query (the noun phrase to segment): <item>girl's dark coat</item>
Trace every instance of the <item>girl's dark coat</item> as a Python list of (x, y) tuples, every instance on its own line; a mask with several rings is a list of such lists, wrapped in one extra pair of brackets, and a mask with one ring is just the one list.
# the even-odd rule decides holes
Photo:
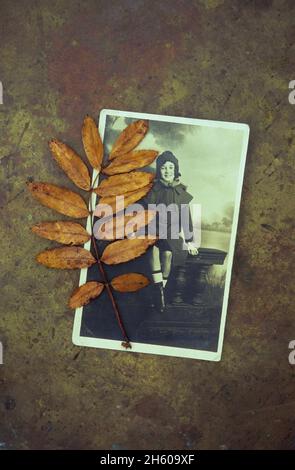
[[(164, 204), (167, 206), (174, 203), (178, 208), (179, 214), (181, 210), (181, 205), (188, 205), (194, 197), (186, 191), (186, 186), (180, 182), (174, 181), (171, 185), (164, 183), (157, 178), (152, 188), (143, 201), (144, 204), (147, 208), (147, 204)], [(171, 216), (168, 212), (167, 227), (167, 232), (168, 236), (167, 240), (159, 240), (157, 243), (160, 249), (166, 249), (171, 251), (173, 255), (172, 260), (173, 265), (179, 265), (184, 264), (187, 256), (187, 250), (183, 249), (183, 238), (173, 239), (171, 237)], [(186, 243), (187, 242), (192, 240), (191, 234), (184, 233)], [(192, 221), (190, 211), (189, 212), (189, 231), (192, 232)], [(183, 228), (185, 233), (185, 226), (181, 227), (181, 224), (179, 227), (179, 232)], [(157, 234), (159, 230), (159, 224), (157, 224)]]

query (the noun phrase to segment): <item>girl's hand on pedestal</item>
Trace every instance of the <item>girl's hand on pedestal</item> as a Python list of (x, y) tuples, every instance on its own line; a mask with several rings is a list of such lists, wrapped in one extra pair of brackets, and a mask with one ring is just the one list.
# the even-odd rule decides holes
[(189, 254), (193, 255), (197, 255), (198, 254), (198, 250), (194, 243), (192, 242), (187, 242), (187, 247)]

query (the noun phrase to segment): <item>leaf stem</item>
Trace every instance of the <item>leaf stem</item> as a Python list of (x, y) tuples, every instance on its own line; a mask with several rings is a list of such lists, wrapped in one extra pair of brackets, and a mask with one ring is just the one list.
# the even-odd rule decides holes
[[(94, 220), (92, 202), (92, 191), (90, 197), (91, 223), (91, 238), (95, 253), (98, 266), (104, 282), (115, 313), (119, 326), (123, 335), (124, 340), (121, 345), (127, 349), (131, 349), (131, 344), (124, 326), (120, 313), (113, 294), (111, 286), (108, 281), (108, 279), (101, 260), (99, 254), (93, 229), (93, 225)], [(93, 190), (95, 184), (100, 173), (98, 173), (93, 182), (91, 188)]]
[(118, 307), (114, 298), (112, 290), (107, 278), (103, 265), (100, 259), (96, 243), (96, 241), (95, 237), (92, 232), (91, 238), (92, 236), (92, 241), (94, 248), (98, 265), (100, 271), (102, 276), (110, 299), (115, 313), (116, 317), (124, 338), (125, 347), (131, 348), (130, 340), (129, 339), (124, 326), (122, 320)]

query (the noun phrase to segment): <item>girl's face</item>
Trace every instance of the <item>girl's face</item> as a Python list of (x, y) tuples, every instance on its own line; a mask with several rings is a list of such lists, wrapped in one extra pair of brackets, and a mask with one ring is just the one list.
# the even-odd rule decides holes
[(160, 169), (161, 177), (165, 182), (169, 183), (173, 181), (175, 176), (175, 166), (173, 162), (171, 162), (167, 161), (166, 163), (162, 165)]

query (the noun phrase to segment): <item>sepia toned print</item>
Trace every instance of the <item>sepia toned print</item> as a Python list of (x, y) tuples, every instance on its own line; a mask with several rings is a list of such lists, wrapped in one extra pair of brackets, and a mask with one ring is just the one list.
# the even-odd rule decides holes
[[(111, 278), (131, 272), (148, 277), (151, 283), (134, 294), (130, 294), (127, 288), (114, 293), (128, 334), (132, 342), (132, 352), (141, 352), (219, 361), (221, 356), (240, 203), (249, 132), (248, 125), (232, 123), (134, 113), (110, 110), (103, 110), (100, 115), (99, 128), (107, 155), (125, 127), (139, 120), (148, 121), (149, 130), (134, 152), (140, 152), (150, 148), (157, 152), (158, 157), (139, 170), (151, 174), (152, 185), (134, 205), (156, 212), (159, 205), (170, 206), (166, 219), (159, 220), (159, 213), (154, 219), (154, 234), (157, 238), (140, 258), (128, 261), (127, 265), (106, 266), (107, 273)], [(120, 331), (104, 290), (99, 303), (93, 300), (91, 304), (76, 309), (73, 336), (73, 341), (76, 345), (122, 350)], [(80, 285), (90, 281), (97, 281), (96, 271), (91, 267), (81, 270)], [(107, 183), (101, 174), (100, 187), (107, 187), (110, 195), (101, 199), (111, 198), (112, 187), (125, 181), (124, 176)], [(108, 238), (96, 241), (101, 253), (110, 242)], [(186, 217), (173, 219), (173, 213), (179, 214), (185, 208)], [(119, 165), (120, 156), (116, 157), (116, 149), (111, 165)], [(93, 194), (95, 206), (100, 203), (99, 195)], [(141, 223), (141, 230), (147, 230), (149, 224)], [(131, 179), (144, 178), (136, 175)], [(141, 133), (147, 127), (142, 125)], [(122, 219), (124, 228), (125, 213)], [(128, 145), (128, 138), (123, 145)]]

